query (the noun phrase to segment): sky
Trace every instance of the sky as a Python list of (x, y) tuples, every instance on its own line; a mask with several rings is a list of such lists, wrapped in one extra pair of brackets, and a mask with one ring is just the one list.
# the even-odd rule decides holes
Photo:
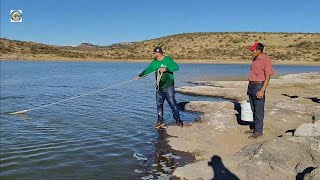
[[(267, 0), (265, 1), (253, 0), (153, 0), (0, 0), (0, 25), (0, 32), (1, 38), (5, 38), (26, 41), (31, 41), (48, 44), (57, 45), (70, 45), (75, 46), (85, 42), (100, 45), (109, 45), (115, 43), (141, 41), (180, 33), (199, 32), (289, 32), (320, 33), (320, 0)], [(10, 10), (22, 10), (23, 18), (21, 23), (14, 23), (10, 22)]]

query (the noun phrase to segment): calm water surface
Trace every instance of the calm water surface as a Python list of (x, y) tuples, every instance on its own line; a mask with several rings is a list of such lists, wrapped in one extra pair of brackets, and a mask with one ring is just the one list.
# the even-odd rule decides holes
[[(163, 139), (153, 127), (157, 118), (156, 113), (154, 82), (154, 75), (107, 90), (42, 109), (31, 111), (26, 114), (13, 116), (4, 113), (20, 110), (28, 109), (104, 88), (129, 80), (138, 74), (146, 67), (147, 63), (63, 62), (13, 62), (1, 61), (1, 80), (0, 161), (0, 179), (142, 179), (150, 179), (158, 177), (168, 178), (175, 167), (179, 166), (180, 157), (167, 150), (160, 150)], [(195, 64), (180, 64), (180, 70), (175, 75), (177, 87), (188, 85), (190, 81), (207, 80), (213, 80), (225, 77), (236, 77), (236, 79), (246, 79), (250, 65), (217, 65)], [(320, 72), (320, 67), (288, 66), (275, 66), (276, 73), (281, 74), (304, 72)], [(217, 101), (222, 100), (217, 98), (194, 97), (177, 94), (177, 102), (197, 100), (206, 100)], [(182, 112), (182, 119), (191, 123), (200, 114)], [(173, 120), (169, 106), (165, 104), (165, 121), (170, 124)]]

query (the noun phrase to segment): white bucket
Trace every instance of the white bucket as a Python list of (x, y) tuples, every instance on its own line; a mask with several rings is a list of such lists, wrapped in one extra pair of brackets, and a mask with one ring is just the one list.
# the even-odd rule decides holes
[(242, 101), (241, 104), (241, 120), (244, 121), (252, 122), (253, 120), (253, 114), (251, 108), (250, 103), (246, 101)]

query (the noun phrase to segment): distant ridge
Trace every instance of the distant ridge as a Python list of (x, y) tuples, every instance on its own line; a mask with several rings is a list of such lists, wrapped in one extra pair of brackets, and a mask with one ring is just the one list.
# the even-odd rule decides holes
[(98, 45), (94, 45), (90, 43), (82, 43), (76, 47), (100, 47)]

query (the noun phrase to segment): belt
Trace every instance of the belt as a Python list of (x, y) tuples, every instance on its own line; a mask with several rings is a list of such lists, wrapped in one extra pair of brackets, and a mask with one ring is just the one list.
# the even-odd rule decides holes
[(264, 82), (265, 81), (249, 81), (250, 84), (260, 84)]

